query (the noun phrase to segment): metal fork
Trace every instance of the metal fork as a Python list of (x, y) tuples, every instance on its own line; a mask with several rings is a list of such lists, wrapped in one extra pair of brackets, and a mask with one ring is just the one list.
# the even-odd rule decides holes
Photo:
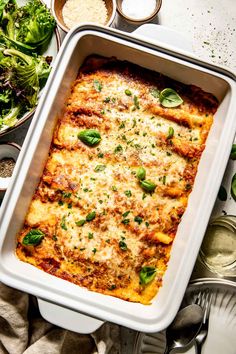
[(212, 292), (210, 292), (208, 288), (204, 291), (199, 293), (195, 302), (197, 304), (202, 307), (204, 313), (203, 318), (203, 320), (200, 332), (198, 334), (195, 339), (195, 344), (196, 354), (201, 354), (202, 350), (202, 347), (207, 337), (208, 333), (209, 323), (209, 319), (211, 304), (213, 295)]

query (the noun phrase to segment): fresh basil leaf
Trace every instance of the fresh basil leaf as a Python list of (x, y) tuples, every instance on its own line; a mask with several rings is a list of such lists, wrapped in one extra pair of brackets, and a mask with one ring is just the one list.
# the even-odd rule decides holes
[(99, 132), (96, 130), (90, 129), (86, 129), (88, 130), (84, 130), (78, 133), (78, 138), (85, 144), (89, 146), (93, 146), (98, 144), (101, 140), (101, 136)]
[(226, 201), (227, 199), (227, 192), (225, 188), (225, 186), (224, 188), (221, 184), (218, 194), (218, 199), (222, 201)]
[(96, 172), (101, 172), (105, 170), (106, 166), (107, 165), (97, 165), (94, 170)]
[(177, 107), (183, 103), (183, 102), (182, 98), (178, 95), (176, 91), (170, 88), (166, 88), (160, 92), (160, 101), (161, 105), (168, 108), (172, 108)]
[(96, 212), (94, 211), (92, 212), (88, 214), (87, 213), (86, 220), (86, 221), (90, 221), (94, 220), (96, 216)]
[(142, 180), (144, 181), (140, 181), (140, 184), (141, 186), (146, 192), (151, 193), (155, 190), (156, 186), (156, 184), (149, 180)]
[(236, 160), (236, 144), (233, 144), (231, 151), (230, 157), (232, 160)]
[(127, 244), (123, 241), (119, 241), (119, 246), (121, 250), (126, 251), (127, 249)]
[(23, 239), (22, 243), (23, 245), (32, 246), (38, 245), (42, 240), (45, 235), (41, 230), (37, 229), (31, 229), (31, 231), (26, 234)]
[(235, 173), (232, 179), (231, 184), (231, 194), (234, 200), (236, 201), (236, 173)]
[(156, 88), (152, 88), (150, 91), (150, 92), (153, 97), (158, 99), (160, 95), (160, 91)]
[(137, 169), (136, 176), (139, 180), (144, 180), (146, 176), (146, 171), (143, 167), (140, 167)]
[(125, 93), (127, 96), (131, 96), (132, 94), (132, 93), (128, 88), (127, 90), (126, 88)]
[(151, 266), (143, 266), (139, 274), (140, 282), (140, 283), (145, 285), (149, 283), (155, 278), (156, 272), (157, 271), (155, 267)]
[(102, 88), (102, 83), (100, 81), (96, 80), (94, 80), (93, 84), (95, 89), (97, 92), (101, 92)]
[(168, 132), (167, 139), (169, 139), (173, 138), (174, 134), (174, 130), (173, 127), (169, 127)]

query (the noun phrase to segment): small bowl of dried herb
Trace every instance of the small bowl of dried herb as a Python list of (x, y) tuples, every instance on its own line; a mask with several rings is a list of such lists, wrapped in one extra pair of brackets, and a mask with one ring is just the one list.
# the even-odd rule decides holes
[(15, 143), (11, 142), (6, 142), (8, 143), (0, 143), (0, 198), (2, 198), (10, 182), (16, 162), (16, 161), (21, 149), (21, 147)]

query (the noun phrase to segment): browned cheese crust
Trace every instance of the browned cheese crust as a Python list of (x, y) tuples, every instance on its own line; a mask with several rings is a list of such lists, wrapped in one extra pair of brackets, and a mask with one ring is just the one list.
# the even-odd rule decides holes
[[(198, 165), (218, 103), (215, 97), (194, 86), (182, 84), (162, 75), (125, 62), (93, 56), (87, 59), (80, 71), (77, 79), (74, 83), (64, 111), (56, 126), (47, 162), (41, 179), (29, 208), (23, 228), (17, 236), (17, 255), (21, 260), (29, 263), (49, 273), (94, 291), (118, 297), (130, 301), (148, 304), (162, 285), (162, 280), (170, 255), (170, 250), (193, 185)], [(173, 88), (181, 97), (184, 103), (174, 108), (164, 108), (153, 94), (157, 88), (160, 91), (166, 88)], [(78, 133), (86, 129), (94, 129), (100, 133), (101, 141), (95, 146), (88, 146), (78, 139)], [(140, 166), (146, 170), (146, 179), (157, 185), (153, 192), (149, 193), (143, 189), (135, 173)], [(44, 235), (42, 241), (35, 246), (22, 244), (23, 237), (33, 229), (40, 230)], [(155, 267), (155, 277), (146, 284), (140, 282), (140, 270), (146, 266)], [(95, 218), (82, 224), (79, 222), (95, 211)], [(174, 129), (170, 138), (170, 127)]]

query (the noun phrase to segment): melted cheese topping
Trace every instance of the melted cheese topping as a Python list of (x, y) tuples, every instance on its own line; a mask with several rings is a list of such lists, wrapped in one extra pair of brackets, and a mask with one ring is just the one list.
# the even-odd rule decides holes
[[(17, 254), (20, 259), (36, 266), (45, 271), (91, 290), (119, 297), (126, 300), (148, 304), (158, 291), (169, 259), (171, 246), (193, 185), (198, 163), (217, 107), (217, 101), (212, 95), (205, 93), (198, 87), (182, 85), (156, 73), (151, 72), (128, 63), (90, 56), (84, 64), (72, 89), (64, 113), (57, 124), (45, 169), (27, 214), (24, 227), (18, 235)], [(166, 87), (173, 87), (183, 98), (184, 103), (175, 108), (164, 108), (152, 94), (153, 87), (161, 90)], [(85, 129), (96, 129), (102, 137), (98, 145), (91, 147), (78, 140), (78, 134)], [(151, 194), (144, 190), (136, 174), (139, 167), (145, 168), (147, 180), (155, 184), (155, 189)], [(31, 230), (40, 230), (44, 235), (41, 241), (34, 245), (27, 245), (22, 241)], [(141, 281), (140, 272), (146, 266), (155, 268), (155, 276), (146, 284)], [(174, 133), (169, 137), (170, 127)], [(90, 221), (91, 212), (94, 217)]]

